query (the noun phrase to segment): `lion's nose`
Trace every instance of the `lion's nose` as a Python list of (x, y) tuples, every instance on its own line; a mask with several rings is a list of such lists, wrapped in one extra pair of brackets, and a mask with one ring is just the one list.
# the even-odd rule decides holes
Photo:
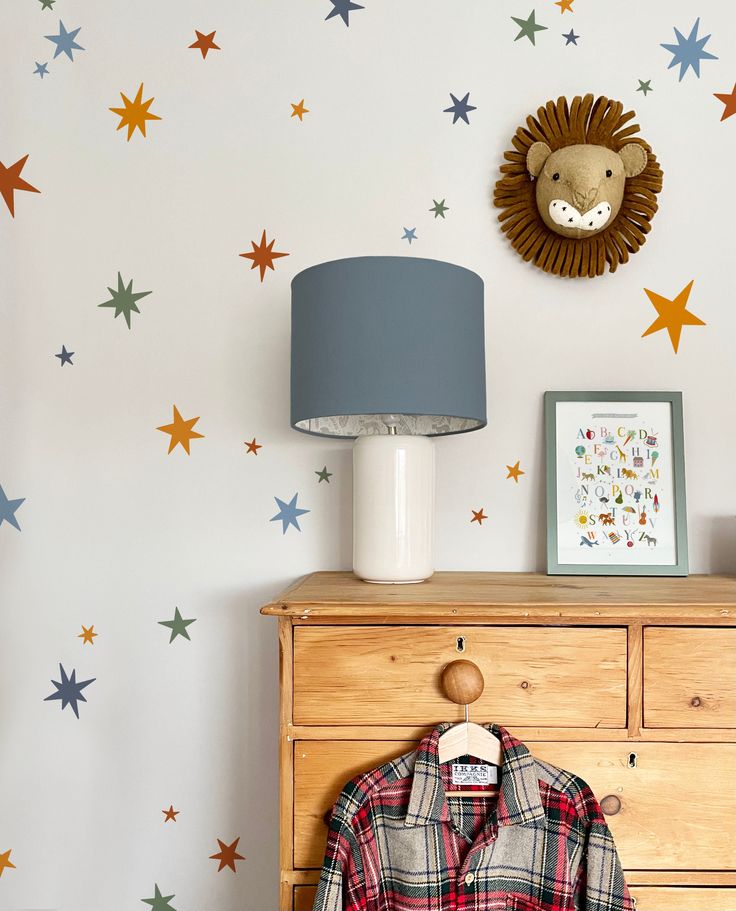
[(597, 193), (597, 187), (591, 187), (584, 190), (577, 190), (574, 195), (576, 207), (580, 210), (584, 211), (593, 204)]

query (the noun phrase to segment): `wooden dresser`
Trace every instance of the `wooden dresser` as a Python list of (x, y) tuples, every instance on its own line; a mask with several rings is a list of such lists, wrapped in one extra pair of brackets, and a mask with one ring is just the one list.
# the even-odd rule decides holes
[(314, 573), (295, 584), (260, 612), (279, 618), (281, 692), (280, 709), (280, 911), (310, 911), (327, 836), (325, 817), (346, 780), (410, 749), (437, 721), (460, 721), (464, 710), (443, 697), (439, 684), (442, 667), (461, 656), (478, 664), (485, 678), (485, 692), (471, 710), (472, 721), (498, 721), (527, 744), (535, 755), (578, 774), (590, 784), (607, 815), (639, 911), (736, 911), (736, 577), (694, 576), (685, 579), (550, 577), (534, 574), (436, 573), (430, 581), (415, 585), (370, 585), (348, 573)]

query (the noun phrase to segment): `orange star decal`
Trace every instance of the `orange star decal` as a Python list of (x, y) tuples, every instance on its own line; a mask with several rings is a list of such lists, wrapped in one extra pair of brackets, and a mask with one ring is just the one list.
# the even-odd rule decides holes
[(506, 479), (512, 479), (518, 484), (518, 477), (526, 473), (520, 469), (520, 460), (513, 465), (506, 465), (508, 472)]
[(304, 114), (310, 112), (309, 109), (304, 108), (304, 98), (297, 104), (291, 103), (292, 111), (291, 117), (297, 116), (301, 122)]
[(189, 45), (189, 48), (194, 49), (198, 49), (201, 51), (203, 59), (205, 59), (209, 50), (220, 50), (221, 48), (214, 43), (214, 37), (217, 31), (214, 31), (206, 35), (195, 29), (197, 39), (193, 44)]
[(114, 113), (120, 116), (121, 120), (117, 128), (119, 130), (126, 126), (128, 127), (127, 142), (131, 138), (136, 128), (146, 137), (146, 121), (151, 120), (161, 120), (161, 117), (149, 112), (149, 107), (154, 100), (153, 96), (145, 102), (142, 101), (143, 84), (142, 82), (132, 103), (122, 92), (120, 94), (124, 104), (124, 108), (108, 108)]
[(176, 816), (181, 812), (173, 810), (173, 805), (170, 805), (170, 808), (168, 810), (164, 810), (160, 811), (165, 815), (164, 823), (171, 821), (176, 822)]
[(725, 106), (721, 119), (721, 122), (736, 113), (736, 85), (735, 83), (731, 94), (718, 93), (714, 93), (714, 97), (723, 102)]
[(683, 325), (706, 325), (701, 319), (687, 310), (686, 306), (694, 281), (692, 279), (689, 284), (679, 292), (675, 299), (671, 300), (647, 289), (644, 289), (651, 302), (657, 311), (658, 317), (641, 336), (644, 337), (666, 328), (675, 353), (677, 353)]
[(239, 840), (239, 836), (231, 845), (226, 845), (223, 841), (218, 838), (217, 840), (220, 848), (220, 852), (210, 856), (210, 859), (214, 859), (219, 861), (218, 872), (222, 871), (226, 866), (231, 868), (233, 872), (237, 872), (235, 864), (236, 861), (245, 859), (245, 857), (237, 853), (237, 847)]
[(39, 193), (41, 192), (19, 176), (29, 156), (28, 154), (9, 167), (5, 167), (0, 161), (0, 192), (8, 208), (12, 217), (14, 217), (14, 190), (20, 190)]
[(258, 246), (253, 240), (251, 243), (253, 250), (250, 252), (238, 254), (242, 257), (251, 259), (253, 262), (251, 269), (260, 268), (260, 279), (262, 283), (265, 275), (266, 268), (274, 269), (273, 260), (281, 257), (288, 256), (288, 253), (278, 252), (272, 251), (275, 241), (273, 238), (267, 245), (266, 240), (266, 232), (264, 228), (261, 240)]
[(562, 15), (566, 11), (574, 12), (572, 8), (572, 4), (575, 0), (555, 0), (555, 5), (558, 5)]
[(190, 453), (190, 440), (198, 438), (203, 438), (203, 435), (193, 430), (193, 425), (199, 420), (199, 416), (185, 421), (174, 404), (173, 409), (173, 423), (161, 426), (155, 429), (170, 434), (171, 438), (168, 453), (170, 454), (177, 445), (181, 444), (189, 456)]
[(83, 645), (88, 643), (94, 645), (93, 638), (99, 635), (94, 631), (94, 624), (87, 628), (82, 625), (83, 632), (76, 637), (83, 639)]
[(255, 437), (249, 442), (245, 442), (244, 445), (246, 445), (248, 454), (253, 453), (251, 454), (258, 455), (257, 450), (262, 448), (262, 444), (257, 444)]
[(6, 868), (11, 869), (16, 869), (15, 865), (9, 860), (12, 848), (8, 850), (5, 852), (0, 854), (0, 876), (2, 876), (3, 872)]
[(473, 518), (471, 520), (471, 524), (477, 521), (480, 526), (484, 520), (488, 518), (488, 516), (484, 514), (484, 511), (482, 507), (479, 511), (471, 510), (473, 514)]

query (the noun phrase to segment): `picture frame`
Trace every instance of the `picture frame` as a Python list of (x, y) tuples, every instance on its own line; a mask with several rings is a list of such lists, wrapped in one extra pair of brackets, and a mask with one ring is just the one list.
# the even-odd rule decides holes
[(682, 392), (575, 392), (547, 391), (544, 398), (547, 498), (547, 575), (617, 575), (688, 576), (688, 554), (682, 406)]

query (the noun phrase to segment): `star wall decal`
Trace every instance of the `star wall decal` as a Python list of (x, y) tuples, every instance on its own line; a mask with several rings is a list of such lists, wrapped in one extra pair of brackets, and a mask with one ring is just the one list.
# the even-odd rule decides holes
[(288, 528), (292, 525), (299, 531), (301, 531), (298, 521), (299, 516), (310, 512), (310, 510), (296, 507), (298, 493), (295, 493), (289, 504), (277, 497), (274, 498), (280, 511), (269, 521), (282, 521), (282, 534), (285, 534)]
[(69, 704), (78, 720), (79, 719), (78, 702), (87, 702), (82, 690), (94, 682), (96, 678), (77, 682), (76, 677), (76, 670), (72, 670), (71, 676), (68, 677), (61, 662), (59, 666), (60, 669), (61, 681), (57, 682), (52, 679), (51, 681), (56, 688), (56, 692), (46, 697), (43, 701), (61, 700), (62, 704), (61, 709), (63, 710)]
[(445, 212), (450, 210), (445, 204), (445, 200), (444, 198), (439, 202), (433, 199), (433, 207), (431, 207), (429, 211), (434, 213), (435, 220), (440, 215), (444, 220), (445, 216)]
[(163, 896), (157, 884), (155, 884), (155, 888), (154, 897), (149, 899), (141, 899), (142, 903), (150, 904), (152, 911), (177, 911), (170, 904), (171, 899), (175, 898), (175, 894), (167, 896)]
[(14, 191), (17, 190), (40, 193), (40, 191), (20, 177), (20, 175), (30, 155), (26, 155), (7, 168), (0, 161), (0, 193), (12, 217), (14, 217)]
[(725, 106), (720, 120), (723, 121), (736, 113), (736, 82), (730, 94), (720, 93), (714, 93), (714, 97), (721, 101)]
[(60, 353), (53, 355), (61, 360), (59, 365), (63, 367), (66, 363), (73, 365), (73, 361), (71, 359), (75, 352), (69, 352), (62, 344), (62, 349)]
[(251, 270), (259, 267), (260, 273), (260, 280), (263, 282), (266, 270), (268, 268), (274, 271), (273, 261), (277, 258), (288, 256), (288, 253), (272, 251), (276, 239), (266, 243), (266, 232), (264, 228), (259, 246), (251, 240), (252, 250), (253, 251), (239, 254), (241, 257), (251, 259), (252, 263)]
[(573, 13), (572, 4), (575, 0), (555, 0), (555, 5), (559, 5), (561, 14), (567, 11)]
[(100, 635), (94, 631), (94, 624), (87, 628), (83, 625), (82, 626), (83, 632), (76, 637), (83, 639), (83, 644), (89, 644), (94, 645), (94, 638)]
[(219, 852), (210, 856), (210, 859), (214, 859), (219, 861), (218, 872), (222, 871), (227, 865), (233, 872), (237, 872), (236, 867), (236, 861), (245, 859), (245, 857), (237, 853), (237, 846), (240, 839), (238, 836), (232, 844), (228, 845), (218, 838), (217, 839), (220, 850)]
[(318, 484), (324, 481), (330, 484), (329, 479), (333, 473), (328, 472), (325, 465), (321, 471), (314, 471), (318, 476)]
[(142, 102), (143, 84), (142, 82), (133, 101), (128, 98), (124, 93), (120, 92), (124, 107), (120, 108), (112, 107), (108, 109), (121, 118), (117, 130), (127, 127), (127, 141), (129, 141), (137, 128), (145, 138), (146, 136), (146, 122), (150, 120), (161, 120), (161, 117), (149, 112), (149, 107), (155, 99), (151, 97), (146, 102)]
[(15, 514), (19, 507), (24, 503), (26, 498), (21, 498), (10, 500), (5, 493), (0, 484), (0, 528), (5, 521), (20, 531), (21, 529)]
[(133, 293), (132, 289), (133, 283), (132, 279), (126, 286), (122, 279), (120, 271), (118, 273), (116, 290), (108, 286), (107, 290), (111, 294), (111, 299), (98, 305), (98, 307), (109, 308), (115, 308), (114, 319), (123, 314), (127, 325), (130, 330), (131, 326), (131, 313), (141, 313), (137, 306), (137, 301), (153, 292), (150, 291)]
[(291, 103), (292, 110), (291, 117), (298, 117), (300, 123), (303, 119), (303, 115), (311, 111), (304, 106), (304, 98), (297, 104)]
[(638, 92), (642, 92), (645, 98), (647, 93), (653, 90), (651, 86), (651, 79), (645, 81), (638, 79), (639, 87), (635, 90)]
[(61, 19), (59, 25), (59, 34), (46, 36), (44, 37), (56, 45), (54, 59), (58, 56), (63, 53), (72, 61), (74, 60), (73, 53), (74, 50), (86, 50), (74, 40), (82, 28), (80, 26), (71, 31), (67, 31)]
[(471, 524), (476, 521), (480, 526), (484, 520), (488, 518), (488, 516), (484, 514), (484, 510), (482, 507), (479, 511), (471, 510), (473, 517), (471, 520)]
[(262, 444), (258, 444), (255, 437), (249, 442), (245, 442), (244, 444), (247, 448), (247, 454), (253, 454), (257, 456), (258, 454), (257, 450), (262, 448)]
[(577, 46), (577, 39), (580, 38), (580, 35), (576, 35), (572, 28), (569, 33), (565, 34), (563, 32), (562, 36), (567, 40), (565, 46), (572, 44)]
[(416, 228), (411, 228), (411, 229), (404, 227), (403, 229), (404, 233), (401, 239), (404, 239), (408, 241), (411, 246), (412, 241), (418, 239), (416, 235)]
[(697, 18), (687, 38), (675, 27), (674, 31), (678, 44), (661, 44), (660, 46), (672, 53), (673, 57), (667, 69), (680, 65), (679, 81), (681, 82), (688, 69), (692, 68), (697, 78), (700, 78), (700, 61), (708, 59), (715, 60), (719, 58), (703, 49), (710, 38), (711, 34), (699, 39), (697, 35), (700, 19)]
[(469, 112), (477, 109), (476, 107), (469, 104), (469, 93), (468, 91), (460, 101), (453, 93), (449, 93), (453, 103), (449, 108), (443, 110), (444, 113), (453, 113), (453, 118), (452, 123), (454, 124), (461, 118), (466, 124), (470, 123), (468, 116)]
[(707, 324), (685, 308), (694, 282), (694, 278), (678, 294), (673, 301), (647, 289), (644, 289), (651, 302), (657, 311), (658, 317), (641, 336), (644, 337), (666, 328), (668, 332), (673, 349), (677, 353), (682, 329), (684, 325), (702, 326)]
[(177, 822), (176, 817), (181, 811), (175, 811), (172, 804), (168, 810), (161, 810), (165, 817), (164, 822), (172, 821)]
[(13, 849), (10, 849), (0, 854), (0, 877), (2, 876), (5, 869), (16, 869), (16, 867), (10, 860), (10, 855)]
[(202, 59), (206, 59), (207, 53), (211, 50), (222, 50), (219, 46), (215, 44), (214, 39), (216, 31), (212, 31), (211, 33), (205, 34), (195, 29), (195, 31), (197, 38), (193, 44), (189, 45), (189, 49), (197, 49), (201, 51)]
[(190, 456), (190, 440), (205, 437), (192, 429), (195, 423), (200, 419), (199, 416), (186, 420), (183, 419), (175, 404), (173, 407), (173, 419), (172, 423), (155, 428), (171, 435), (168, 453), (169, 455), (179, 443)]
[(43, 63), (35, 62), (35, 70), (33, 71), (33, 75), (38, 74), (42, 80), (45, 75), (49, 75), (48, 67), (48, 63)]
[(57, 0), (38, 0), (41, 4), (41, 12), (45, 9), (52, 9), (53, 5)]
[(170, 645), (179, 635), (191, 641), (187, 628), (192, 623), (196, 622), (196, 618), (184, 619), (176, 606), (174, 618), (168, 621), (158, 621), (158, 625), (163, 625), (171, 630)]
[(512, 466), (510, 465), (506, 465), (508, 472), (506, 479), (512, 479), (518, 484), (519, 476), (526, 474), (524, 471), (520, 469), (520, 460), (516, 460), (518, 461)]
[(537, 24), (535, 18), (535, 10), (533, 9), (526, 20), (511, 16), (511, 19), (518, 24), (521, 29), (513, 41), (517, 41), (523, 37), (527, 37), (534, 46), (536, 43), (535, 36), (537, 31), (547, 30), (547, 27)]
[(346, 26), (349, 26), (349, 16), (352, 11), (364, 9), (364, 7), (355, 3), (350, 0), (329, 0), (332, 4), (333, 8), (325, 18), (326, 21), (334, 17), (340, 16)]

